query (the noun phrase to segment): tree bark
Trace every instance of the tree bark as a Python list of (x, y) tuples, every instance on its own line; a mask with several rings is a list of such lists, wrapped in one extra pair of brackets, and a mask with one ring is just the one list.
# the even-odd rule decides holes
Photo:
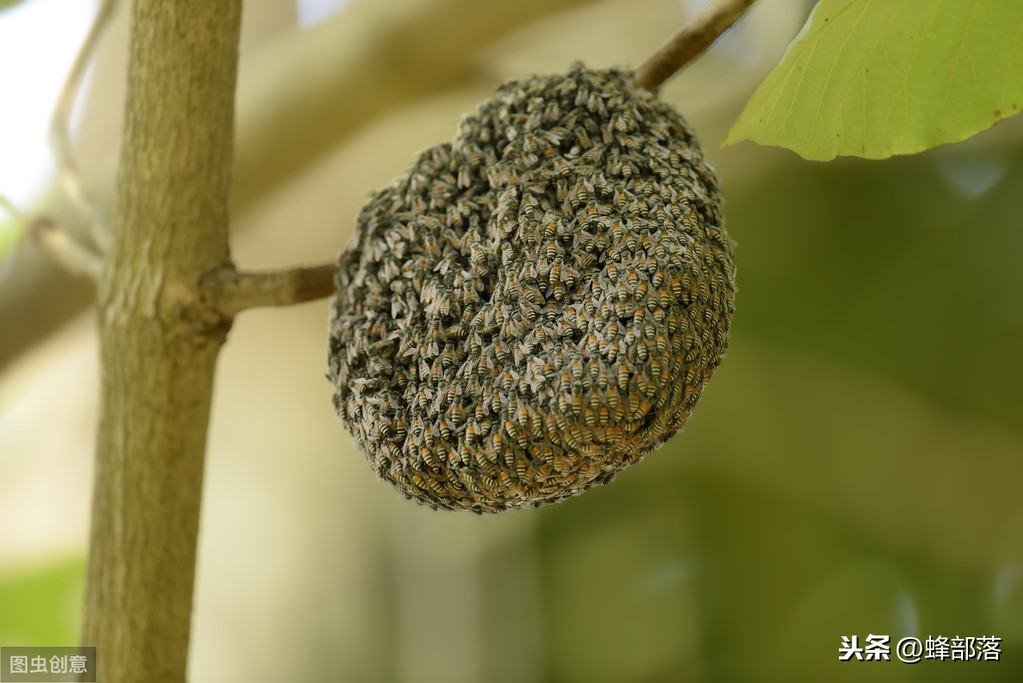
[(105, 260), (98, 293), (102, 373), (101, 402), (87, 578), (83, 643), (96, 646), (105, 683), (185, 681), (205, 446), (216, 358), (232, 321), (198, 286), (204, 274), (229, 266), (228, 231), (234, 107), (241, 0), (133, 0), (125, 126), (118, 172), (111, 245)]

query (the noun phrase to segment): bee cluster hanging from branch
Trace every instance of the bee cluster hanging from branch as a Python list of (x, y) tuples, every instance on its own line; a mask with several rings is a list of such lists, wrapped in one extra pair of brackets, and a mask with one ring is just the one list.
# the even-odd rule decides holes
[(630, 71), (588, 69), (576, 63), (567, 74), (508, 81), (461, 124), (454, 140), (423, 151), (404, 175), (373, 195), (360, 212), (354, 237), (338, 259), (338, 290), (331, 309), (329, 373), (337, 412), (378, 475), (408, 497), (437, 508), (493, 512), (556, 501), (605, 482), (679, 431), (726, 349), (734, 296), (733, 250), (723, 227), (720, 187), (690, 127), (675, 110), (636, 85)]

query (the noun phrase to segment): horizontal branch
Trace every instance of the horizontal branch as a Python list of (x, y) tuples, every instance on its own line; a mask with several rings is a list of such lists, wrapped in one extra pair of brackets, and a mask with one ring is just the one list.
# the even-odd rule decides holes
[(29, 227), (29, 232), (33, 240), (57, 263), (72, 274), (87, 277), (95, 282), (99, 279), (104, 261), (100, 255), (83, 245), (48, 217), (42, 216), (32, 221)]
[(655, 93), (672, 75), (701, 54), (742, 16), (747, 12), (756, 0), (714, 0), (703, 10), (696, 15), (670, 41), (636, 70), (636, 81), (638, 86)]
[(284, 306), (308, 302), (332, 295), (337, 290), (334, 278), (337, 266), (333, 263), (321, 265), (269, 271), (239, 272), (232, 267), (226, 267), (216, 271), (206, 278), (203, 283), (206, 293), (221, 312), (228, 316), (233, 316), (245, 309), (268, 306)]

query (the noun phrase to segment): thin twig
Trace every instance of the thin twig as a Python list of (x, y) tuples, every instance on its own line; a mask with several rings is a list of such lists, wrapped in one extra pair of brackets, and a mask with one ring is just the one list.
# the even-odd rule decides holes
[(693, 17), (681, 31), (677, 34), (663, 47), (636, 70), (636, 82), (642, 88), (654, 92), (675, 73), (705, 51), (714, 41), (734, 24), (753, 4), (756, 0), (714, 0), (703, 10)]
[(100, 250), (105, 250), (109, 244), (109, 229), (100, 218), (85, 194), (80, 172), (73, 154), (70, 135), (70, 122), (75, 101), (102, 34), (113, 18), (119, 0), (104, 0), (101, 4), (93, 23), (73, 63), (60, 92), (51, 122), (50, 141), (59, 170), (59, 176), (72, 202), (80, 209), (86, 220), (92, 240)]
[(269, 271), (239, 272), (232, 267), (219, 269), (206, 278), (203, 284), (220, 311), (228, 316), (233, 316), (244, 309), (267, 306), (284, 306), (308, 302), (332, 295), (337, 290), (334, 278), (336, 266), (332, 263), (321, 265)]
[(32, 221), (29, 227), (29, 232), (34, 241), (59, 264), (73, 274), (86, 276), (93, 281), (97, 281), (101, 273), (103, 261), (100, 255), (81, 244), (53, 221), (47, 217), (41, 216)]
[(0, 206), (15, 219), (37, 245), (66, 270), (75, 275), (83, 275), (94, 281), (98, 279), (102, 266), (102, 258), (96, 253), (84, 246), (51, 219), (42, 215), (32, 220), (4, 196), (0, 196)]
[(2, 208), (17, 222), (21, 224), (22, 228), (27, 225), (29, 221), (28, 217), (5, 196), (0, 195), (0, 208)]

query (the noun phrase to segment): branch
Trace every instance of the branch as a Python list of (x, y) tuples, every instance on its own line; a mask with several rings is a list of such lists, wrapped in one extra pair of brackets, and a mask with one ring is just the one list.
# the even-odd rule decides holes
[(636, 70), (636, 83), (642, 88), (654, 92), (675, 73), (705, 51), (714, 41), (734, 24), (753, 4), (756, 0), (715, 0), (703, 10), (693, 17), (683, 29), (663, 47)]
[(119, 0), (104, 0), (62, 86), (51, 121), (50, 140), (59, 172), (60, 179), (71, 200), (84, 215), (94, 244), (102, 250), (107, 247), (109, 240), (109, 231), (85, 195), (80, 172), (74, 157), (70, 137), (70, 120), (77, 95), (103, 32), (111, 22)]
[(40, 216), (32, 220), (17, 208), (7, 197), (0, 195), (0, 205), (19, 225), (20, 229), (25, 230), (32, 239), (51, 259), (70, 273), (76, 275), (84, 275), (94, 282), (98, 280), (102, 267), (102, 258), (97, 254), (80, 243), (69, 233), (62, 228), (52, 219), (46, 216)]
[(338, 17), (311, 31), (296, 31), (243, 62), (238, 95), (237, 178), (232, 197), (236, 205), (252, 205), (254, 197), (261, 197), (361, 128), (380, 119), (382, 114), (409, 102), (465, 82), (478, 53), (500, 39), (557, 12), (594, 4), (594, 0), (516, 0), (512, 2), (480, 2), (476, 0), (405, 0), (397, 13), (393, 2), (354, 2)]
[(213, 272), (202, 284), (204, 290), (213, 300), (215, 305), (225, 316), (230, 317), (245, 309), (266, 306), (283, 306), (308, 302), (332, 295), (337, 290), (334, 279), (336, 264), (327, 264), (281, 270), (253, 272), (238, 272), (232, 267), (224, 267)]
[(3, 208), (16, 222), (20, 223), (23, 228), (28, 222), (27, 216), (5, 196), (0, 195), (0, 208)]
[(29, 227), (30, 236), (49, 256), (66, 270), (75, 275), (84, 275), (94, 282), (98, 281), (102, 270), (103, 261), (100, 255), (83, 245), (48, 217), (42, 216), (32, 221)]

